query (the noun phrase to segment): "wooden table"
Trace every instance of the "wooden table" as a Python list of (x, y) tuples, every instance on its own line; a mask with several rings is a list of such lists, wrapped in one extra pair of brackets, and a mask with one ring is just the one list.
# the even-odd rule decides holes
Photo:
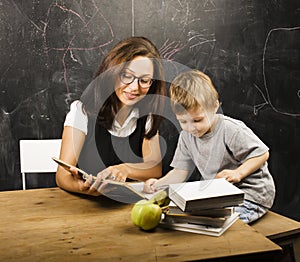
[(132, 205), (121, 204), (104, 197), (90, 197), (68, 193), (58, 188), (42, 189), (0, 192), (0, 212), (1, 216), (0, 235), (0, 261), (114, 261), (122, 259), (122, 261), (177, 261), (211, 259), (223, 261), (245, 261), (245, 257), (265, 257), (271, 261), (280, 256), (281, 248), (253, 229), (239, 220), (220, 237), (215, 237), (175, 231), (160, 228), (156, 228), (153, 232), (144, 232), (133, 225), (130, 216)]
[(251, 226), (256, 230), (271, 240), (275, 243), (282, 247), (283, 251), (283, 261), (293, 261), (300, 262), (300, 222), (293, 220), (289, 218), (273, 212), (268, 211), (261, 219), (253, 223)]

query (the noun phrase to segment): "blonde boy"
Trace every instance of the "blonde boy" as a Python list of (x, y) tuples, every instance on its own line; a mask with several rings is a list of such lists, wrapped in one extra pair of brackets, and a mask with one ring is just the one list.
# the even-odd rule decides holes
[(240, 219), (246, 223), (252, 222), (262, 216), (272, 206), (275, 195), (275, 185), (267, 166), (267, 161), (269, 156), (268, 147), (241, 121), (217, 113), (219, 106), (218, 94), (210, 78), (203, 73), (197, 70), (192, 70), (183, 73), (176, 77), (170, 88), (171, 106), (182, 129), (173, 160), (171, 164), (173, 168), (167, 175), (160, 179), (149, 179), (145, 182), (144, 191), (150, 193), (154, 192), (159, 187), (175, 183), (179, 183), (187, 180), (190, 173), (196, 167), (204, 180), (218, 178), (224, 178), (234, 184), (245, 192), (245, 200), (243, 206), (235, 207), (235, 210), (241, 214)]

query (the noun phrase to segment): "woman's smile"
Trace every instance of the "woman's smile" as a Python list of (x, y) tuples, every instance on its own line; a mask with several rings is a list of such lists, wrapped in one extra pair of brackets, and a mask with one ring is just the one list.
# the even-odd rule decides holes
[(136, 94), (124, 91), (123, 93), (128, 100), (133, 100), (139, 96), (139, 94)]

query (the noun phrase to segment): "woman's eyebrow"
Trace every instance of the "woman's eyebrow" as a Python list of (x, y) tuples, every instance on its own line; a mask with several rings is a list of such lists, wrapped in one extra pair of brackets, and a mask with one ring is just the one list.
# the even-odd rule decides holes
[[(127, 67), (125, 67), (124, 70), (128, 70), (129, 71), (133, 74), (135, 74), (135, 72), (129, 68)], [(152, 74), (148, 73), (147, 73), (145, 74), (144, 74), (140, 76), (137, 77), (148, 76), (153, 77)]]
[(132, 72), (133, 73), (135, 72), (130, 69), (131, 68), (126, 67), (122, 70), (128, 70)]

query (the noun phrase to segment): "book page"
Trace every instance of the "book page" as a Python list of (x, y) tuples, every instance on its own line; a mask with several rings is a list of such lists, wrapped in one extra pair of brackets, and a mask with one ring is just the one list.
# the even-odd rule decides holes
[(140, 200), (145, 199), (151, 199), (154, 195), (160, 191), (160, 190), (155, 192), (151, 194), (148, 194), (143, 191), (144, 182), (120, 182), (109, 180), (103, 180), (103, 185), (100, 186), (99, 192), (106, 196), (119, 202), (128, 203), (135, 203)]
[(104, 180), (102, 184), (99, 188), (98, 191), (102, 194), (110, 198), (119, 202), (126, 203), (135, 203), (140, 200), (145, 199), (145, 198), (144, 194), (140, 191), (136, 190), (128, 183), (105, 180)]

